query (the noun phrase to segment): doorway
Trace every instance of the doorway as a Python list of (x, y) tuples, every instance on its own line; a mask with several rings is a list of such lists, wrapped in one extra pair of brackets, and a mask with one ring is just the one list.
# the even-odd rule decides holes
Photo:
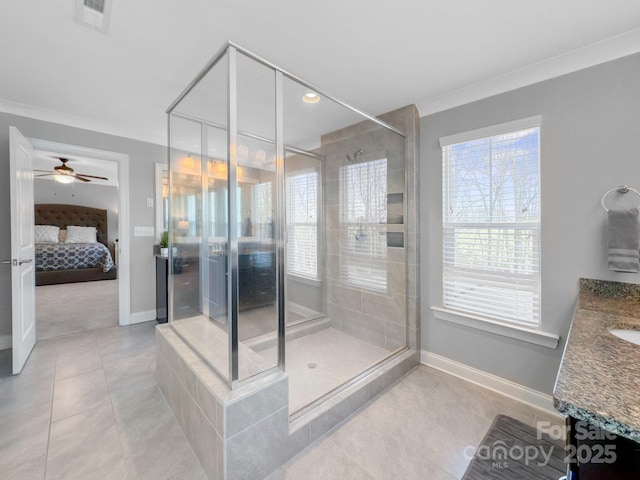
[(119, 325), (118, 290), (118, 162), (77, 156), (61, 156), (54, 152), (34, 150), (33, 164), (34, 172), (34, 186), (36, 289), (36, 339), (41, 340)]
[[(107, 182), (92, 178), (92, 182), (78, 182), (58, 185), (45, 177), (37, 177), (35, 181), (34, 201), (55, 204), (73, 204), (90, 209), (107, 210), (106, 245), (114, 265), (115, 275), (105, 272), (105, 280), (41, 285), (36, 290), (38, 340), (55, 336), (111, 326), (130, 324), (130, 294), (128, 184), (128, 155), (120, 153), (38, 139), (29, 138), (35, 152), (34, 169), (47, 171), (62, 158), (70, 159), (68, 163), (75, 171), (109, 179)], [(41, 335), (40, 330), (43, 311), (48, 315), (47, 325)], [(35, 175), (47, 173), (35, 171)], [(50, 163), (41, 163), (40, 158)], [(68, 310), (66, 320), (63, 314)]]

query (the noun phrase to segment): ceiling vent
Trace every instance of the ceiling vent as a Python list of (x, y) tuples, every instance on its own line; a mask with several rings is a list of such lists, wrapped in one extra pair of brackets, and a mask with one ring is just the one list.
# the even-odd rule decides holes
[(76, 22), (82, 25), (107, 34), (110, 16), (112, 3), (112, 0), (76, 0)]

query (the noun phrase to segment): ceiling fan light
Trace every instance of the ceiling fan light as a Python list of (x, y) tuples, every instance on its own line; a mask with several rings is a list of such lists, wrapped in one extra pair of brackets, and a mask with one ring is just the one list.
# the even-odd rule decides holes
[(53, 176), (54, 180), (60, 183), (65, 184), (73, 183), (76, 180), (72, 177), (67, 175), (57, 174)]

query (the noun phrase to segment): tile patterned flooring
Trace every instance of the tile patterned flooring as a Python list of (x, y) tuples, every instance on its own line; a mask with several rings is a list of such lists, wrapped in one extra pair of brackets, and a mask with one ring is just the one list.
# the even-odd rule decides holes
[[(10, 350), (0, 351), (0, 478), (8, 480), (112, 480), (206, 480), (201, 468), (157, 386), (155, 378), (155, 324), (151, 322), (127, 327), (117, 327), (55, 338), (38, 343), (21, 376), (10, 376)], [(522, 404), (421, 365), (368, 405), (269, 476), (269, 480), (308, 480), (319, 479), (342, 480), (448, 480), (460, 478), (469, 462), (463, 453), (466, 446), (478, 444), (497, 413), (503, 413), (530, 424), (539, 419), (557, 420)]]
[(470, 460), (464, 453), (468, 446), (477, 447), (497, 414), (503, 413), (533, 426), (540, 419), (557, 425), (560, 420), (521, 403), (425, 366), (419, 366), (368, 405), (324, 436), (271, 475), (267, 480), (306, 480), (315, 479), (348, 480), (450, 480), (462, 478)]
[(39, 341), (20, 376), (10, 376), (11, 350), (0, 350), (0, 478), (7, 480), (121, 480), (125, 479), (174, 480), (206, 480), (204, 473), (158, 388), (155, 377), (155, 321), (128, 327), (115, 327)]

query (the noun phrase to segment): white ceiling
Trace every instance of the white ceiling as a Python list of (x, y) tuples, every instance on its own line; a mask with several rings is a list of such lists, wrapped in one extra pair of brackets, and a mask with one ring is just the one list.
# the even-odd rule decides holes
[(4, 0), (0, 6), (0, 109), (87, 128), (161, 143), (165, 142), (166, 118), (164, 111), (222, 44), (230, 39), (362, 110), (376, 115), (415, 102), (423, 115), (492, 94), (640, 51), (640, 3), (636, 0), (539, 0), (533, 3), (504, 0), (270, 0), (192, 0), (186, 1), (114, 0), (108, 36), (78, 25), (74, 20), (75, 0)]

